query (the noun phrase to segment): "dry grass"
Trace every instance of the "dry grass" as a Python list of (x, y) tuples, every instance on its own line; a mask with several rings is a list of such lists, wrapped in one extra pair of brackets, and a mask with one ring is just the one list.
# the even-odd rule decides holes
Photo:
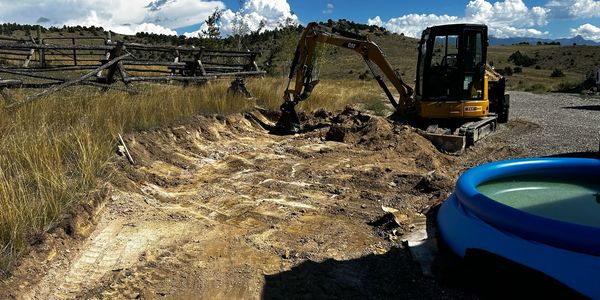
[[(365, 103), (375, 101), (386, 101), (381, 94), (380, 88), (375, 81), (343, 80), (323, 80), (317, 86), (309, 98), (298, 106), (298, 111), (314, 111), (319, 109), (334, 110), (342, 109), (347, 105), (353, 103)], [(287, 83), (287, 79), (270, 78), (248, 80), (246, 85), (254, 97), (257, 98), (257, 104), (265, 108), (273, 110), (278, 110), (283, 100), (282, 96)]]
[[(33, 242), (55, 225), (61, 214), (69, 205), (85, 196), (88, 191), (97, 187), (100, 178), (106, 178), (105, 167), (115, 149), (116, 134), (167, 125), (197, 114), (226, 114), (248, 110), (257, 104), (268, 109), (278, 109), (283, 91), (283, 80), (272, 78), (248, 80), (247, 85), (257, 102), (227, 95), (227, 81), (209, 83), (201, 87), (190, 87), (159, 85), (148, 85), (138, 86), (139, 94), (133, 95), (118, 91), (102, 92), (96, 89), (81, 87), (54, 94), (11, 113), (7, 113), (0, 101), (0, 195), (0, 273), (10, 269), (11, 264)], [(341, 81), (326, 81), (319, 85), (314, 94), (301, 108), (305, 110), (342, 108), (349, 102), (373, 101), (379, 94), (373, 82)], [(13, 95), (18, 98), (23, 96), (24, 91), (14, 91)]]

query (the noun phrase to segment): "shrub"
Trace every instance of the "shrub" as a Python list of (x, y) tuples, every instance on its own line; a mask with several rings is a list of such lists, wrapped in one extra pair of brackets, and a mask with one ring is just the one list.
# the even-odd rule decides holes
[(554, 90), (554, 91), (558, 92), (571, 93), (580, 92), (582, 89), (582, 83), (572, 82), (562, 82), (558, 84)]
[(367, 80), (371, 79), (369, 77), (369, 72), (368, 70), (363, 73), (361, 73), (358, 77), (359, 80)]
[(503, 75), (511, 76), (513, 73), (513, 71), (511, 67), (505, 67), (503, 70)]
[(544, 93), (550, 90), (543, 84), (534, 84), (525, 88), (525, 91), (529, 92), (538, 93)]
[(536, 70), (540, 70), (542, 68), (538, 65), (536, 65), (535, 68)]
[(554, 69), (552, 73), (551, 72), (550, 77), (564, 77), (565, 75), (562, 70), (558, 69)]
[(528, 67), (533, 65), (536, 64), (537, 60), (526, 55), (521, 53), (520, 51), (515, 52), (509, 56), (508, 61), (513, 62), (515, 65), (524, 67)]
[(522, 73), (522, 68), (517, 66), (518, 67), (513, 68), (513, 72), (516, 73)]

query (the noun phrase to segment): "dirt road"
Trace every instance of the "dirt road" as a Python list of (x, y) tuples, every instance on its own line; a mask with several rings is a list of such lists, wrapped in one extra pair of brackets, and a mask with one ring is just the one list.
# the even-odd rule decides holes
[[(170, 128), (132, 134), (124, 137), (137, 164), (131, 166), (123, 156), (115, 159), (111, 178), (95, 201), (76, 209), (76, 217), (52, 233), (25, 258), (12, 277), (2, 283), (0, 297), (23, 299), (137, 299), (344, 298), (387, 298), (418, 299), (475, 297), (471, 292), (423, 275), (401, 242), (403, 234), (413, 231), (433, 206), (446, 198), (462, 170), (483, 162), (526, 155), (520, 148), (509, 144), (511, 137), (528, 135), (540, 126), (517, 118), (492, 137), (474, 147), (461, 157), (443, 155), (409, 126), (394, 125), (383, 119), (348, 110), (334, 116), (323, 111), (308, 116), (306, 121), (318, 129), (294, 136), (273, 136), (255, 122), (241, 115), (226, 117), (199, 117)], [(397, 209), (394, 222), (382, 211), (382, 206)], [(337, 130), (321, 125), (332, 121), (341, 124)]]

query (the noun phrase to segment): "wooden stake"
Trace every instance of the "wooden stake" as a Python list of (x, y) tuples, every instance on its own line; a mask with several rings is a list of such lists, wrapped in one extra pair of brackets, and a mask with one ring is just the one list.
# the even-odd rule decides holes
[(119, 133), (118, 135), (120, 142), (124, 148), (125, 150), (126, 156), (131, 164), (133, 165), (134, 163), (134, 161), (121, 135)]

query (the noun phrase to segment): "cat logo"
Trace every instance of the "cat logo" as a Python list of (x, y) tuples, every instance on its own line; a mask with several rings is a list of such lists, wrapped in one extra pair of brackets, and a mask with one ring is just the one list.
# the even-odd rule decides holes
[(478, 112), (482, 111), (482, 106), (465, 106), (464, 109), (465, 112)]
[(357, 45), (354, 43), (349, 42), (348, 44), (347, 42), (347, 48), (351, 49), (355, 49)]

